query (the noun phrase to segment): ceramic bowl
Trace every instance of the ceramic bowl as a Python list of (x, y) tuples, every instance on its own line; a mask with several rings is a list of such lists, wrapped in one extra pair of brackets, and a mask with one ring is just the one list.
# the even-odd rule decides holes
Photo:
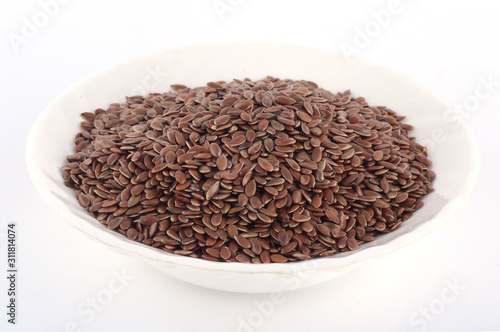
[[(36, 188), (53, 210), (78, 230), (103, 244), (103, 255), (110, 248), (146, 261), (169, 275), (196, 285), (227, 291), (257, 293), (298, 289), (325, 282), (347, 272), (362, 263), (389, 254), (402, 247), (413, 243), (445, 223), (464, 205), (477, 181), (480, 168), (480, 155), (477, 141), (470, 128), (456, 113), (451, 105), (426, 88), (406, 77), (379, 65), (357, 59), (347, 59), (341, 54), (326, 50), (295, 46), (258, 43), (238, 43), (204, 45), (154, 52), (102, 70), (80, 81), (62, 93), (44, 109), (36, 121), (29, 135), (26, 155), (29, 171)], [(280, 78), (304, 79), (316, 82), (319, 86), (334, 92), (350, 89), (355, 96), (364, 96), (370, 105), (384, 105), (407, 117), (407, 122), (416, 128), (411, 134), (427, 147), (437, 176), (434, 185), (436, 191), (424, 198), (425, 205), (395, 231), (378, 237), (376, 241), (360, 246), (359, 250), (301, 262), (261, 264), (215, 262), (172, 254), (132, 241), (121, 235), (104, 227), (87, 213), (76, 201), (73, 189), (64, 186), (60, 169), (65, 162), (66, 155), (72, 154), (75, 134), (79, 131), (80, 113), (94, 110), (114, 102), (125, 102), (125, 96), (168, 91), (171, 84), (179, 83), (194, 87), (212, 81), (248, 78), (257, 80), (269, 75)]]

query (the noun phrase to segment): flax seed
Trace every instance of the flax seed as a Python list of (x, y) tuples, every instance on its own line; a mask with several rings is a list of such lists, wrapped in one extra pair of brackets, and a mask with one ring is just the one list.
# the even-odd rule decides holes
[(352, 98), (350, 91), (335, 94), (320, 88), (312, 82), (284, 80), (268, 77), (259, 81), (242, 80), (209, 82), (203, 87), (192, 89), (180, 84), (173, 85), (171, 92), (126, 98), (126, 103), (112, 104), (108, 108), (83, 113), (82, 131), (75, 137), (75, 154), (67, 157), (67, 163), (61, 169), (65, 184), (76, 189), (75, 200), (101, 223), (133, 240), (177, 254), (217, 261), (256, 263), (282, 263), (328, 256), (342, 251), (357, 250), (362, 243), (374, 241), (378, 234), (395, 230), (425, 204), (421, 199), (432, 190), (432, 182), (436, 176), (426, 149), (408, 135), (413, 126), (401, 122), (405, 118), (382, 106), (369, 107), (363, 98)]

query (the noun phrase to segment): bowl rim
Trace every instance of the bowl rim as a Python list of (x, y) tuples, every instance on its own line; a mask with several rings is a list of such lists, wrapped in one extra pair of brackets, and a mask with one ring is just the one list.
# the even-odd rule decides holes
[[(305, 268), (309, 270), (324, 270), (339, 269), (378, 257), (382, 257), (418, 241), (434, 231), (442, 227), (453, 217), (470, 198), (478, 181), (481, 168), (481, 161), (479, 143), (468, 123), (464, 120), (461, 127), (469, 142), (475, 155), (471, 158), (471, 167), (468, 174), (470, 178), (460, 195), (446, 205), (452, 204), (454, 208), (450, 208), (440, 214), (438, 218), (432, 218), (408, 233), (399, 236), (385, 243), (353, 252), (341, 253), (326, 257), (294, 262), (263, 264), (257, 264), (233, 262), (217, 262), (175, 254), (153, 248), (127, 238), (120, 234), (110, 231), (97, 222), (91, 227), (69, 219), (64, 212), (54, 207), (47, 198), (40, 177), (40, 172), (32, 158), (38, 126), (44, 118), (50, 115), (50, 110), (63, 99), (89, 82), (106, 74), (121, 66), (126, 66), (137, 61), (166, 52), (182, 52), (195, 50), (208, 47), (243, 47), (264, 48), (271, 47), (300, 48), (304, 50), (325, 52), (339, 57), (343, 54), (336, 51), (312, 47), (278, 43), (246, 42), (226, 42), (224, 43), (207, 43), (153, 51), (103, 68), (79, 80), (64, 90), (46, 106), (36, 119), (28, 136), (26, 147), (26, 160), (30, 177), (40, 195), (59, 216), (69, 224), (93, 239), (107, 246), (147, 260), (154, 261), (203, 270), (257, 274), (264, 274), (269, 273), (276, 274), (287, 273), (291, 270), (301, 270)], [(446, 107), (454, 108), (451, 104), (426, 86), (399, 72), (371, 61), (357, 57), (351, 57), (351, 64), (381, 69), (413, 85), (423, 91), (425, 95)], [(116, 239), (107, 235), (120, 235)]]

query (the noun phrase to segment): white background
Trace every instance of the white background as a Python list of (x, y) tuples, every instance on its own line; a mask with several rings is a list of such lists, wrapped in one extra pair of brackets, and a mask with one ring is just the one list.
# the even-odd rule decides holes
[[(384, 27), (375, 20), (376, 14), (392, 8), (389, 1), (266, 1), (262, 0), (142, 1), (69, 0), (13, 1), (1, 0), (0, 11), (0, 218), (0, 268), (6, 271), (6, 231), (8, 222), (17, 222), (19, 270), (16, 325), (7, 324), (7, 287), (6, 272), (0, 272), (0, 331), (496, 331), (500, 331), (500, 253), (498, 204), (500, 96), (500, 3), (496, 1), (400, 1), (395, 13), (385, 17)], [(102, 68), (147, 52), (187, 45), (222, 41), (266, 41), (305, 45), (340, 51), (343, 44), (356, 47), (357, 55), (399, 71), (429, 87), (453, 104), (464, 106), (464, 115), (479, 139), (482, 151), (482, 175), (470, 201), (447, 225), (414, 245), (367, 264), (331, 282), (307, 289), (286, 293), (274, 304), (269, 294), (232, 294), (196, 287), (166, 276), (142, 262), (122, 256), (88, 239), (69, 226), (47, 207), (32, 186), (25, 164), (26, 137), (36, 117), (49, 102), (74, 82)], [(366, 28), (371, 36), (365, 41), (361, 35)]]

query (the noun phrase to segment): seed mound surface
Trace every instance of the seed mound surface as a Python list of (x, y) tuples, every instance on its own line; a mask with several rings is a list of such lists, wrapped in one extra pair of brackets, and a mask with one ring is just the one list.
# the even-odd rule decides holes
[(349, 91), (334, 94), (309, 81), (283, 80), (267, 76), (263, 81), (241, 80), (210, 82), (203, 87), (189, 88), (183, 85), (173, 85), (170, 92), (128, 97), (125, 102), (82, 114), (81, 131), (75, 137), (75, 153), (69, 156), (61, 171), (66, 185), (75, 188), (78, 203), (101, 223), (131, 239), (156, 248), (177, 254), (217, 261), (259, 263), (281, 263), (328, 256), (341, 252), (355, 250), (364, 243), (376, 240), (377, 235), (393, 231), (423, 205), (422, 198), (433, 190), (432, 181), (435, 177), (425, 148), (407, 134), (413, 127), (402, 122), (404, 117), (383, 106), (369, 106), (363, 97), (354, 98)]

